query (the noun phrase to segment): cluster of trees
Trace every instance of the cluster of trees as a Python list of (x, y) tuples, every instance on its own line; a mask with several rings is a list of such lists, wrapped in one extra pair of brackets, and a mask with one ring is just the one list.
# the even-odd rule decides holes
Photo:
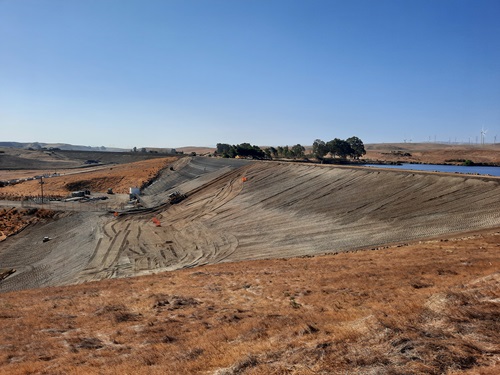
[(313, 144), (313, 154), (319, 159), (321, 159), (329, 153), (334, 157), (338, 157), (344, 159), (350, 157), (354, 159), (358, 159), (362, 156), (366, 154), (363, 142), (357, 137), (354, 136), (344, 140), (337, 138), (327, 142), (325, 142), (319, 139), (316, 139)]
[(269, 147), (263, 150), (259, 147), (254, 145), (253, 146), (248, 143), (244, 143), (236, 145), (218, 143), (216, 146), (216, 154), (223, 157), (233, 158), (237, 156), (244, 157), (252, 157), (258, 159), (287, 158), (300, 158), (305, 156), (305, 147), (298, 144), (291, 147), (287, 146)]
[[(229, 158), (242, 157), (251, 157), (257, 159), (290, 158), (304, 158), (306, 150), (304, 146), (297, 144), (291, 147), (287, 146), (269, 147), (263, 150), (259, 147), (248, 143), (244, 143), (236, 145), (218, 143), (216, 146), (216, 155)], [(357, 137), (354, 136), (344, 140), (336, 138), (328, 142), (318, 139), (314, 141), (312, 152), (313, 156), (321, 160), (328, 154), (343, 159), (349, 157), (354, 159), (358, 159), (366, 153), (363, 142)]]
[(232, 145), (220, 143), (216, 144), (216, 154), (228, 158), (235, 158), (236, 156), (245, 157), (252, 157), (258, 159), (262, 159), (266, 157), (264, 151), (257, 146), (253, 146), (248, 143), (244, 143), (236, 145)]
[(299, 144), (297, 144), (291, 147), (287, 145), (283, 147), (279, 146), (276, 148), (272, 147), (264, 148), (264, 152), (268, 158), (301, 158), (305, 156), (305, 147)]

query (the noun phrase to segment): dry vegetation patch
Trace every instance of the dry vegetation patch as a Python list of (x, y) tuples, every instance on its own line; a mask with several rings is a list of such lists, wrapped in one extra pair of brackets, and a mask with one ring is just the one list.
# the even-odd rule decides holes
[(0, 294), (0, 373), (19, 374), (33, 373), (52, 374), (78, 373), (197, 374), (389, 374), (498, 373), (500, 357), (499, 336), (500, 260), (498, 256), (500, 232), (492, 231), (454, 239), (430, 241), (401, 247), (317, 257), (254, 261), (216, 265), (136, 278), (110, 280), (73, 286)]
[[(110, 166), (104, 168), (100, 167), (94, 170), (80, 170), (80, 173), (70, 174), (44, 179), (44, 193), (48, 196), (66, 197), (70, 191), (87, 189), (93, 192), (105, 193), (108, 188), (112, 188), (115, 193), (128, 193), (130, 187), (145, 187), (157, 177), (161, 170), (177, 160), (177, 157), (166, 157)], [(18, 200), (25, 196), (38, 196), (40, 192), (39, 180), (33, 180), (24, 182), (14, 185), (0, 188), (0, 199)]]
[(401, 143), (397, 144), (379, 144), (367, 145), (365, 159), (376, 161), (401, 162), (405, 163), (452, 164), (461, 164), (466, 160), (470, 160), (476, 163), (483, 163), (500, 165), (500, 144), (476, 145), (460, 145), (429, 143)]
[(55, 212), (50, 210), (33, 208), (28, 209), (14, 208), (0, 208), (0, 241), (5, 240), (8, 236), (16, 234), (23, 230), (27, 225), (38, 222), (40, 219), (44, 219), (54, 217)]

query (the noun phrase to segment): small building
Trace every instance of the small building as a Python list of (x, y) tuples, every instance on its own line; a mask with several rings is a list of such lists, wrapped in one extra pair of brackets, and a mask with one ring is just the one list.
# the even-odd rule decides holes
[(140, 195), (140, 189), (136, 187), (130, 187), (129, 189), (129, 193), (130, 199), (134, 199), (139, 197), (138, 196)]

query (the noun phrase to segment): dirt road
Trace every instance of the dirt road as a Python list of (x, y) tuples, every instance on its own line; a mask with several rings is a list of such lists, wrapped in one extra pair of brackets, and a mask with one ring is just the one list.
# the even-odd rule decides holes
[[(437, 236), (500, 226), (500, 180), (493, 178), (425, 173), (268, 162), (240, 162), (225, 166), (209, 158), (186, 159), (162, 176), (157, 185), (153, 185), (144, 198), (152, 204), (161, 202), (169, 190), (176, 188), (190, 196), (180, 203), (152, 213), (119, 217), (94, 213), (82, 213), (66, 216), (47, 225), (29, 228), (18, 238), (9, 239), (0, 244), (0, 266), (16, 268), (18, 272), (0, 283), (0, 291), (82, 282), (113, 277), (124, 277), (229, 261), (304, 256), (374, 247), (390, 243), (399, 243)], [(42, 244), (43, 235), (55, 239)], [(159, 220), (161, 227), (154, 223), (153, 218)]]

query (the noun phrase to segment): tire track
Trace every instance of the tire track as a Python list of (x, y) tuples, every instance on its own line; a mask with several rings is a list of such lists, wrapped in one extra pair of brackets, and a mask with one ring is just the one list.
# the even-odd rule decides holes
[[(102, 278), (131, 276), (221, 262), (321, 254), (371, 247), (439, 236), (446, 234), (500, 226), (500, 185), (484, 179), (426, 174), (416, 174), (281, 163), (255, 163), (222, 173), (204, 186), (193, 189), (187, 199), (177, 205), (160, 207), (153, 211), (110, 220), (98, 232), (87, 232), (88, 252), (84, 257), (85, 269), (75, 281), (97, 280)], [(51, 281), (50, 270), (42, 267), (48, 259), (55, 259), (57, 248), (55, 240), (47, 245), (47, 253), (33, 251), (31, 242), (16, 248), (25, 250), (24, 259), (37, 269), (28, 269), (16, 276), (24, 285), (43, 284)], [(0, 252), (0, 262), (12, 264), (20, 259), (18, 254)], [(68, 244), (80, 235), (76, 228), (72, 233), (62, 229), (58, 234)], [(200, 173), (201, 163), (184, 172), (186, 176)], [(161, 222), (161, 227), (156, 227), (151, 221), (154, 214)], [(247, 183), (240, 180), (242, 176), (248, 177)], [(77, 225), (87, 225), (85, 220)]]

